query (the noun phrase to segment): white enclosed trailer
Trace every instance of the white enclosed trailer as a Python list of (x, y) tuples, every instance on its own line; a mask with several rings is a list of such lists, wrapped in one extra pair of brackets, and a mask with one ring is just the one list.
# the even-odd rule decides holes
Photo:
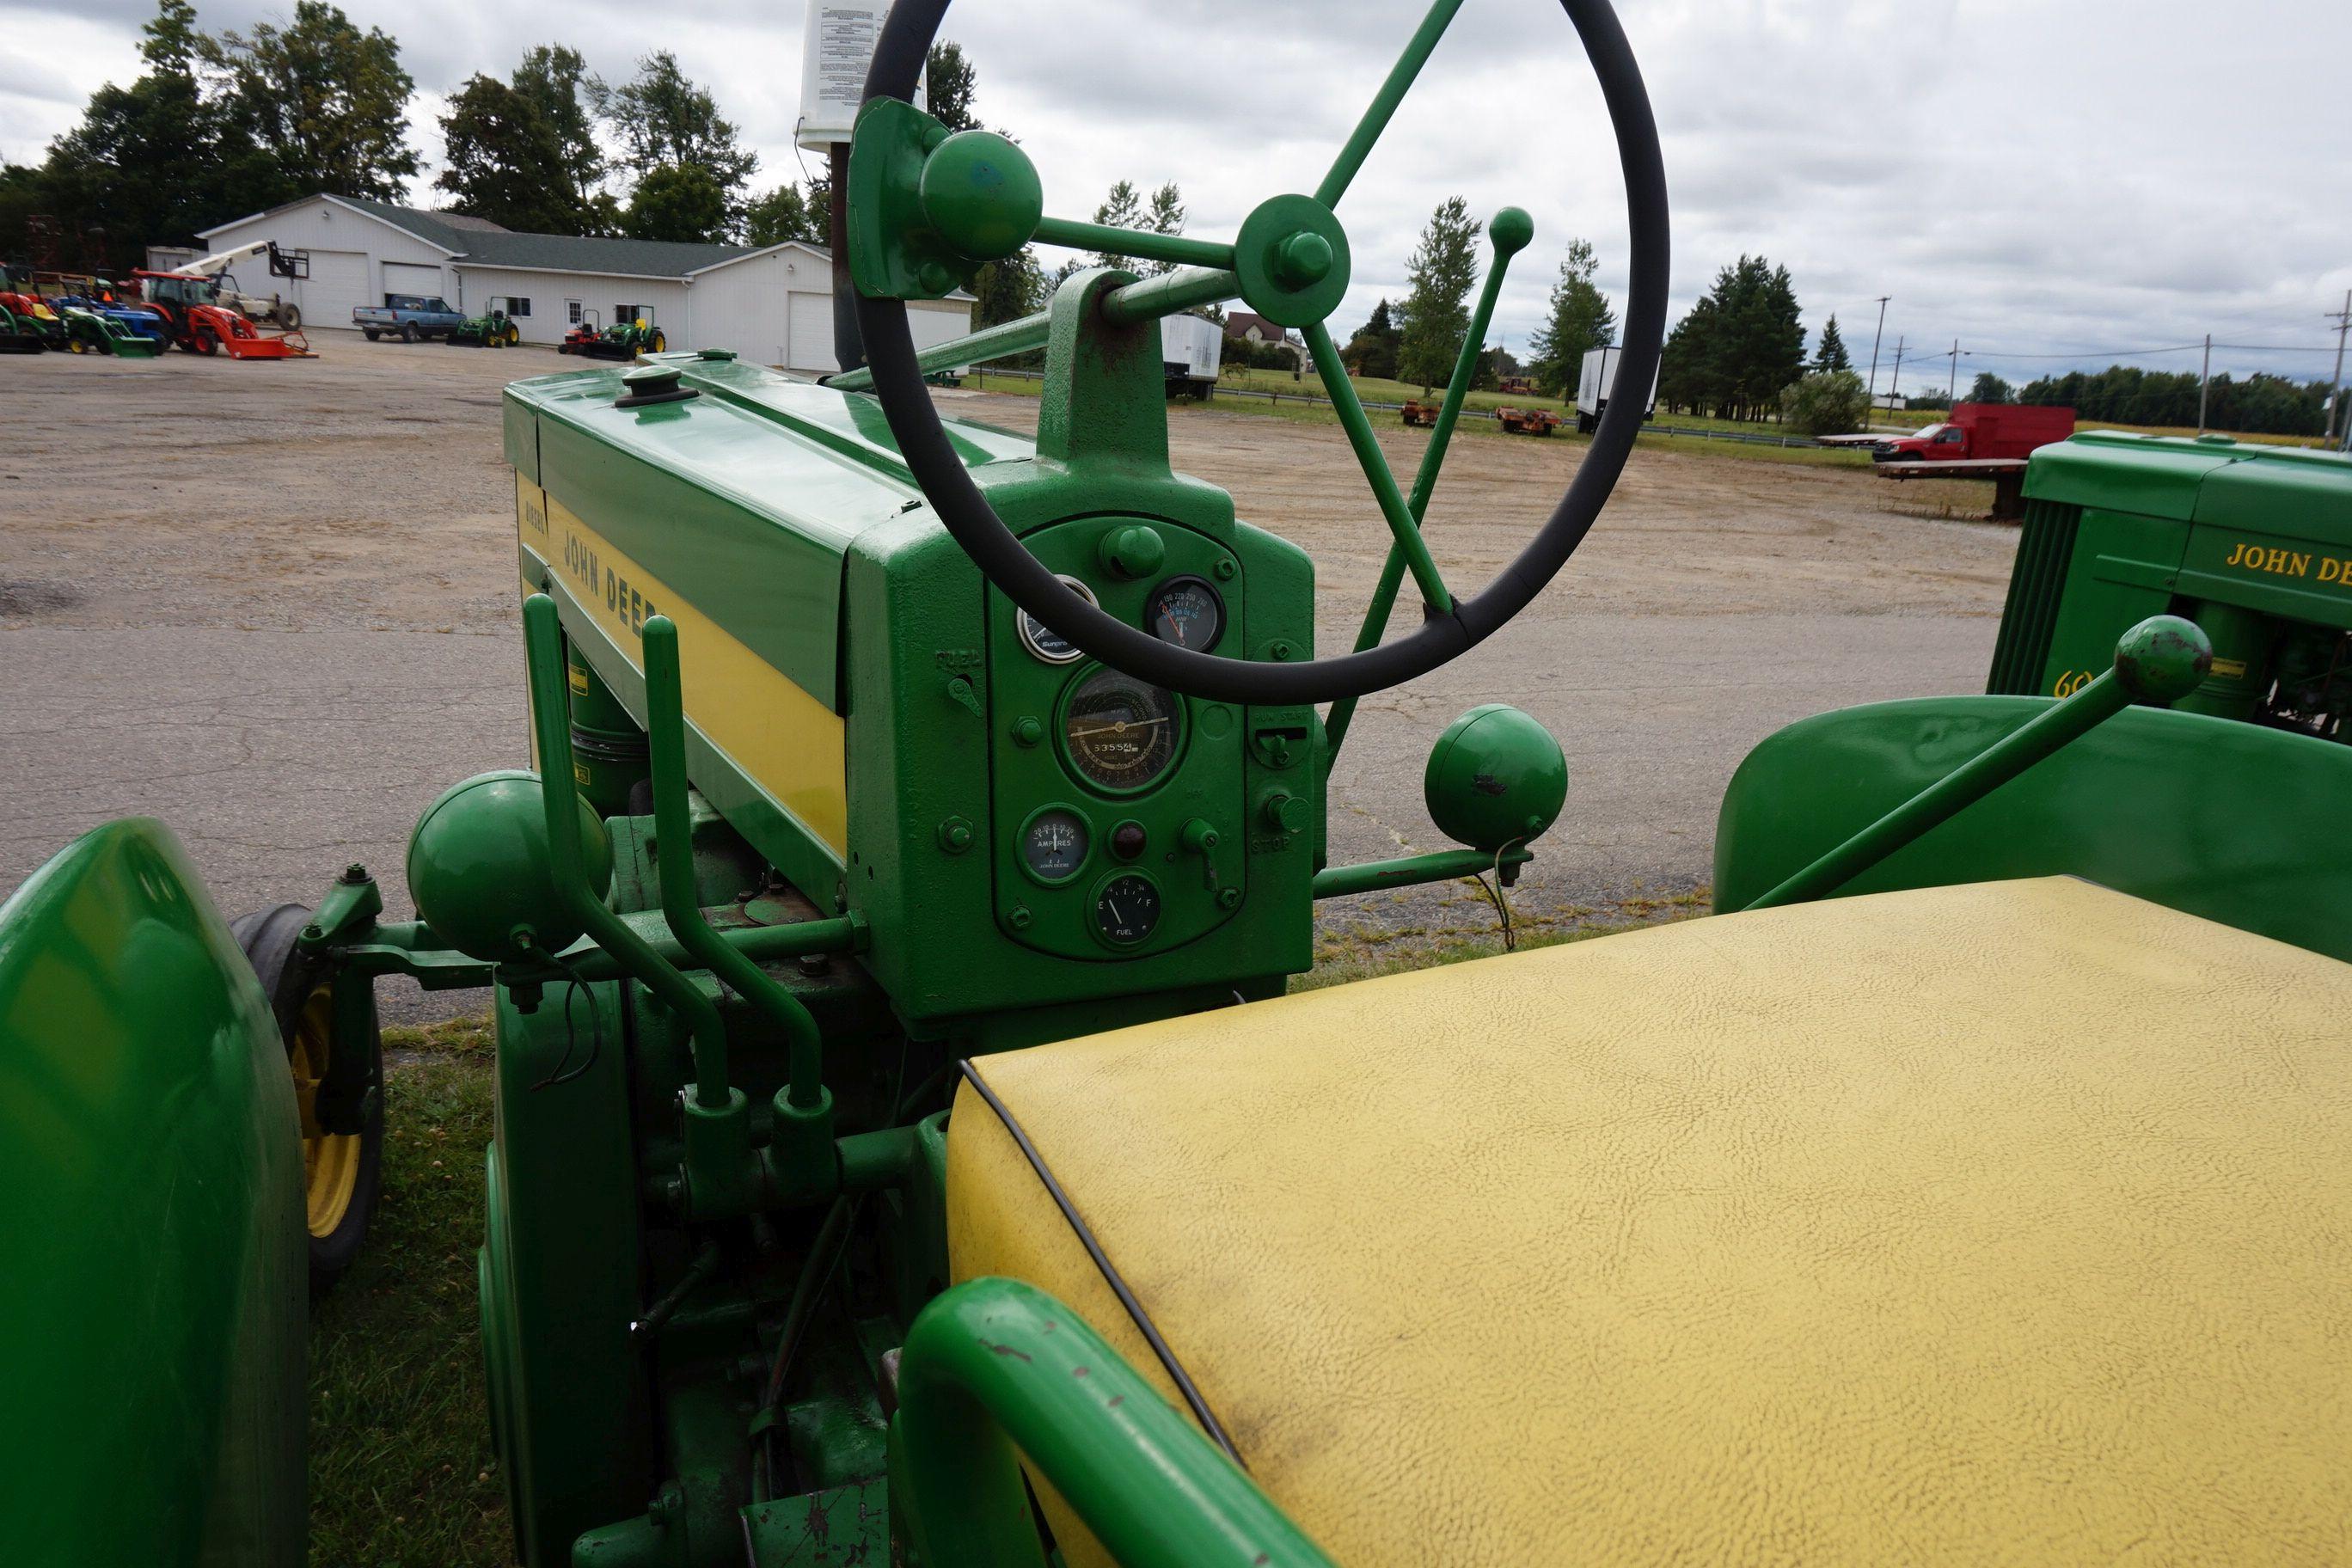
[[(1575, 404), (1578, 428), (1580, 433), (1591, 433), (1598, 424), (1611, 396), (1622, 353), (1622, 349), (1612, 346), (1589, 351), (1582, 360)], [(1643, 414), (1645, 419), (1654, 414), (1657, 379), (1654, 372)]]
[(1160, 319), (1167, 395), (1171, 399), (1183, 395), (1203, 402), (1209, 398), (1220, 374), (1223, 329), (1219, 324), (1197, 316), (1180, 314)]

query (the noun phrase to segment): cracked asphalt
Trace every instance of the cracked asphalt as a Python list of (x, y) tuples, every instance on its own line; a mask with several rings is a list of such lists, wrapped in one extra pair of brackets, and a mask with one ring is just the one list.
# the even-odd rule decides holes
[[(528, 756), (513, 583), (509, 478), (500, 457), (497, 392), (504, 381), (567, 366), (551, 353), (380, 344), (320, 331), (317, 361), (243, 363), (176, 354), (148, 363), (49, 354), (6, 362), (18, 408), (0, 465), (0, 896), (78, 834), (119, 815), (154, 815), (174, 827), (225, 913), (315, 898), (348, 862), (376, 871), (395, 918), (411, 914), (399, 861), (415, 815), (451, 781)], [(1368, 699), (1332, 777), (1331, 858), (1337, 864), (1444, 846), (1421, 803), (1427, 748), (1464, 707), (1497, 700), (1523, 706), (1563, 741), (1572, 774), (1570, 804), (1511, 899), (1522, 924), (1615, 924), (1686, 907), (1705, 895), (1720, 791), (1745, 751), (1780, 725), (1831, 706), (1981, 688), (2015, 541), (2011, 530), (1945, 515), (1983, 504), (1971, 486), (1884, 486), (1867, 474), (1648, 448), (1636, 455), (1601, 524), (1550, 593), (1485, 647), (1406, 688)], [(1244, 516), (1295, 538), (1318, 558), (1320, 646), (1351, 642), (1386, 538), (1338, 429), (1210, 408), (1176, 409), (1171, 433), (1177, 465), (1233, 489)], [(1464, 436), (1427, 520), (1436, 557), (1457, 585), (1491, 577), (1554, 503), (1583, 449), (1580, 443)], [(1458, 884), (1325, 904), (1322, 951), (1342, 963), (1490, 934), (1495, 913), (1475, 889)], [(1034, 398), (943, 392), (944, 412), (1031, 429)], [(407, 1021), (478, 1008), (480, 996), (384, 987), (386, 1018)], [(1415, 461), (1426, 435), (1386, 426), (1381, 441), (1401, 470)]]

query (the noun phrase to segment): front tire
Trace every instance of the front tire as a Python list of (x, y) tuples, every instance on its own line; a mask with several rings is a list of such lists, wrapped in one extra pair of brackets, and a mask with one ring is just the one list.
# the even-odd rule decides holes
[[(368, 1000), (362, 1037), (350, 1042), (335, 1039), (331, 973), (299, 949), (298, 941), (310, 912), (301, 905), (285, 904), (244, 917), (231, 927), (262, 985), (287, 1054), (300, 1111), (310, 1289), (315, 1296), (330, 1289), (357, 1258), (381, 1191), (383, 1119), (381, 1041), (373, 995)], [(340, 1049), (357, 1049), (364, 1057), (359, 1131), (327, 1132), (317, 1121), (314, 1100)]]
[(215, 355), (219, 349), (219, 338), (209, 330), (199, 329), (194, 339), (195, 352), (206, 356)]
[(300, 330), (302, 316), (299, 308), (290, 303), (281, 303), (278, 313), (280, 325), (285, 331), (290, 332)]
[(666, 337), (657, 330), (651, 334), (648, 341), (647, 353), (659, 353), (666, 352)]

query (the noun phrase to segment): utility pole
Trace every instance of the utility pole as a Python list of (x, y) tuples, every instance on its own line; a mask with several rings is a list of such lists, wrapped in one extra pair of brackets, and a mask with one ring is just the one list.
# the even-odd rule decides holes
[[(2333, 447), (2337, 443), (2337, 422), (2344, 400), (2343, 370), (2347, 330), (2352, 330), (2352, 289), (2347, 289), (2345, 307), (2341, 311), (2323, 314), (2338, 322), (2338, 344), (2325, 446)], [(2347, 432), (2352, 432), (2352, 426), (2347, 426)]]
[(1898, 335), (1898, 341), (1890, 384), (1890, 405), (1895, 401), (1898, 394), (1900, 371), (1905, 351), (1906, 340)]
[(2198, 434), (2206, 434), (2211, 342), (2211, 333), (2205, 334), (2203, 348), (2203, 360), (2200, 374)]
[[(1878, 363), (1886, 306), (1891, 297), (1878, 297), (1877, 302), (1880, 306), (1877, 326), (1874, 338), (1874, 346), (1870, 381), (1870, 395), (1869, 405), (1872, 418), (1875, 416), (1875, 373)], [(2347, 312), (2352, 312), (2352, 291), (2347, 291)]]
[(1951, 364), (1950, 381), (1948, 389), (1948, 405), (1956, 399), (1957, 383), (1957, 362), (1959, 355), (1959, 342), (1956, 337), (1949, 354)]

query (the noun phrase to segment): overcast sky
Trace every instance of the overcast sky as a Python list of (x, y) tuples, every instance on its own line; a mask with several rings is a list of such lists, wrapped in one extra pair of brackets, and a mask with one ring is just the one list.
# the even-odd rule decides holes
[[(1811, 330), (1833, 312), (1861, 369), (1868, 366), (1879, 295), (1891, 295), (1878, 381), (1886, 385), (1898, 333), (1908, 342), (1903, 385), (1943, 384), (1957, 336), (1961, 384), (1987, 367), (2015, 378), (2197, 341), (2319, 349), (2352, 281), (2352, 129), (2344, 113), (2352, 9), (2341, 0), (1621, 0), (1664, 137), (1674, 220), (1675, 315), (1741, 251), (1761, 252), (1791, 270)], [(1225, 237), (1264, 195), (1311, 188), (1423, 9), (1414, 0), (963, 1), (944, 28), (975, 60), (982, 118), (1018, 136), (1042, 169), (1051, 213), (1087, 217), (1112, 179), (1181, 183), (1197, 235)], [(1381, 294), (1402, 296), (1403, 263), (1432, 206), (1458, 192), (1481, 214), (1515, 203), (1533, 213), (1538, 236), (1506, 287), (1497, 325), (1515, 350), (1537, 325), (1561, 243), (1581, 234), (1599, 246), (1603, 287), (1623, 300), (1623, 204), (1607, 124), (1571, 29), (1552, 0), (1470, 0), (1340, 209), (1354, 247), (1354, 288), (1333, 329), (1342, 341)], [(561, 40), (616, 79), (646, 50), (666, 46), (717, 98), (762, 158), (758, 187), (802, 171), (791, 143), (799, 89), (801, 5), (682, 0), (655, 7), (613, 0), (486, 5), (476, 0), (341, 0), (353, 19), (394, 32), (420, 89), (411, 134), (431, 163), (443, 99), (475, 68), (507, 71), (529, 44)], [(0, 3), (0, 157), (34, 161), (100, 82), (133, 79), (143, 0)], [(2331, 354), (2216, 349), (2215, 369), (2327, 375)], [(290, 11), (290, 0), (198, 0), (202, 25), (216, 31)], [(2136, 358), (2151, 368), (2196, 369), (2193, 351)]]

